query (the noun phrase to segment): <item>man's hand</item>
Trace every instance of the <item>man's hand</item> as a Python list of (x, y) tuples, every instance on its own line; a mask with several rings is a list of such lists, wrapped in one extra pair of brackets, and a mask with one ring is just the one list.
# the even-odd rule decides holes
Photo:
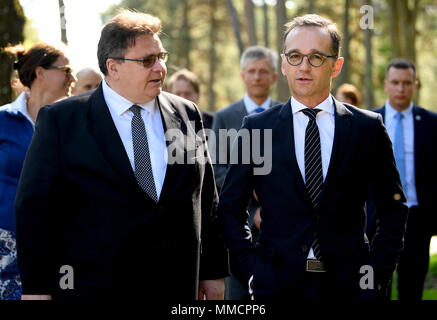
[(224, 300), (224, 288), (225, 290), (224, 278), (220, 278), (222, 279), (200, 281), (199, 287), (198, 300)]
[(258, 207), (255, 212), (254, 219), (254, 224), (258, 230), (260, 229), (261, 219), (260, 213), (261, 209), (261, 207)]
[(52, 300), (52, 296), (50, 295), (22, 295), (21, 298), (21, 300)]

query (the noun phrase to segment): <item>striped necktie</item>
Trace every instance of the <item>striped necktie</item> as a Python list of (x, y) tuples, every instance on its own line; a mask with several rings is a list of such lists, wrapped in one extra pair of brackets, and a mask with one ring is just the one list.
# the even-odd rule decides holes
[[(309, 118), (309, 120), (305, 134), (305, 145), (304, 149), (305, 159), (305, 183), (307, 192), (315, 210), (317, 208), (323, 188), (323, 175), (322, 164), (321, 149), (320, 136), (316, 121), (317, 113), (322, 110), (306, 108), (301, 111)], [(319, 260), (321, 259), (319, 243), (315, 232), (312, 245), (315, 257)]]

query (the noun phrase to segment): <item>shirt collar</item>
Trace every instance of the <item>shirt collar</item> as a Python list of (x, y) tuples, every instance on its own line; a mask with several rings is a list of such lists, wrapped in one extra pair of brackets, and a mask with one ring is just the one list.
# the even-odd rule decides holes
[[(326, 112), (330, 114), (334, 115), (334, 110), (333, 99), (331, 95), (329, 95), (325, 100), (315, 107), (316, 108)], [(291, 103), (292, 113), (295, 114), (299, 112), (304, 109), (308, 108), (308, 107), (298, 101), (293, 97), (291, 97)]]
[[(134, 103), (133, 103), (119, 94), (111, 88), (109, 86), (106, 82), (106, 78), (102, 82), (102, 87), (104, 98), (108, 106), (115, 111), (118, 116), (120, 116), (131, 108)], [(141, 104), (137, 104), (143, 109), (152, 114), (155, 110), (155, 102), (156, 98), (148, 102)]]
[[(399, 111), (392, 107), (387, 99), (385, 104), (386, 110), (386, 117), (387, 119), (391, 119), (395, 117), (395, 116)], [(400, 112), (406, 117), (412, 115), (413, 106), (413, 102), (410, 102), (410, 105), (404, 110)]]
[(20, 113), (21, 114), (34, 125), (35, 124), (33, 120), (28, 112), (27, 107), (28, 94), (29, 94), (28, 90), (24, 90), (17, 98), (17, 99), (10, 104), (9, 112), (16, 115)]
[(246, 92), (243, 99), (248, 115), (256, 111), (254, 110), (260, 107), (264, 109), (265, 110), (269, 108), (271, 104), (271, 98), (269, 97), (267, 98), (265, 102), (264, 102), (260, 105), (257, 104), (251, 99), (250, 98)]

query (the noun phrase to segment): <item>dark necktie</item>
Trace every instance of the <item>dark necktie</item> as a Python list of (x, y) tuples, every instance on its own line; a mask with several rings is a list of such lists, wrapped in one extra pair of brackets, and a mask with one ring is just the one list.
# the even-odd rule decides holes
[(264, 111), (264, 108), (259, 107), (254, 110), (256, 111), (254, 112), (259, 113)]
[[(322, 110), (306, 108), (301, 111), (308, 116), (309, 120), (305, 134), (305, 148), (304, 152), (305, 156), (305, 179), (306, 189), (315, 210), (317, 208), (323, 188), (323, 175), (321, 151), (320, 136), (316, 121), (316, 114)], [(316, 258), (320, 260), (321, 258), (318, 240), (315, 233), (312, 246)]]
[(143, 190), (156, 202), (158, 202), (157, 194), (153, 174), (151, 163), (147, 136), (145, 126), (141, 114), (141, 107), (137, 105), (133, 105), (130, 109), (134, 115), (131, 122), (132, 130), (133, 149), (134, 153), (135, 175), (138, 183)]

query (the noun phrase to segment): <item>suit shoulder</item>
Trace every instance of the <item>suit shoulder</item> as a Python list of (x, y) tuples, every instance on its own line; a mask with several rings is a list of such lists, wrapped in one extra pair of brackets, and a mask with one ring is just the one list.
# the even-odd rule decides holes
[(381, 114), (377, 112), (374, 110), (370, 110), (362, 109), (352, 105), (345, 103), (342, 104), (348, 109), (346, 110), (350, 111), (356, 118), (361, 119), (377, 120), (381, 119)]
[(237, 109), (241, 108), (242, 104), (244, 106), (243, 100), (239, 100), (217, 111), (216, 111), (215, 115), (220, 117), (220, 116), (228, 114), (234, 114)]
[(47, 106), (50, 111), (55, 113), (55, 114), (68, 112), (69, 113), (79, 112), (88, 107), (89, 102), (92, 98), (94, 91), (91, 91), (75, 96), (70, 97), (56, 102), (52, 104)]
[(432, 120), (433, 121), (437, 121), (437, 113), (431, 110), (427, 109), (424, 108), (417, 105), (414, 105), (414, 108), (418, 108), (417, 109), (422, 115), (423, 116), (428, 118)]
[(262, 126), (264, 122), (265, 123), (269, 123), (274, 120), (277, 120), (280, 115), (282, 108), (286, 105), (284, 104), (278, 104), (260, 113), (255, 113), (248, 116), (247, 115), (248, 120), (256, 126)]

